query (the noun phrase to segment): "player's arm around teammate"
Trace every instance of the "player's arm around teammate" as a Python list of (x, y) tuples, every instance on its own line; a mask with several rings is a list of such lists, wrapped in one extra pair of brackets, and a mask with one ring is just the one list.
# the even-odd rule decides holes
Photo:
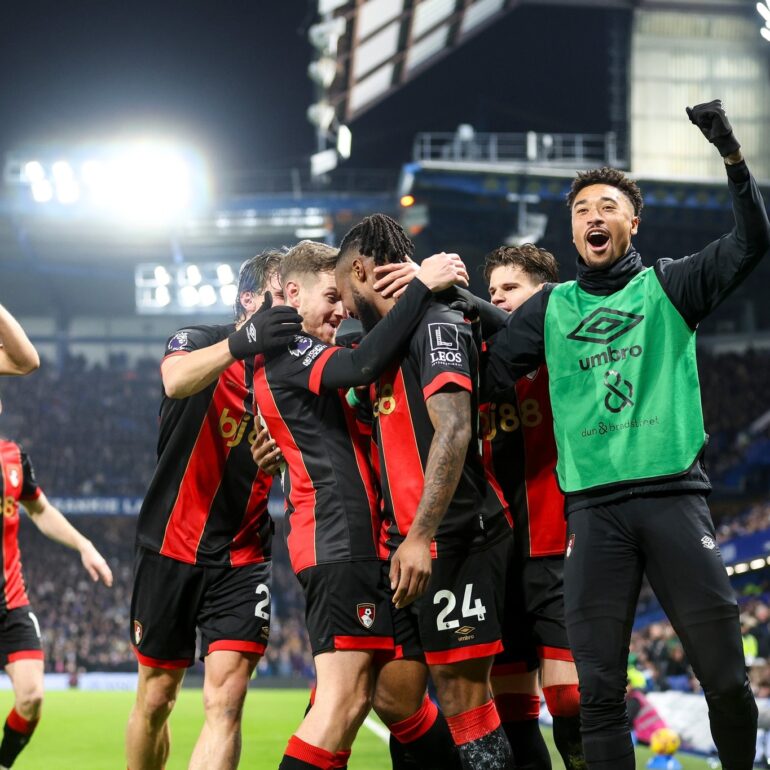
[[(233, 770), (238, 764), (241, 746), (241, 718), (248, 682), (267, 642), (270, 612), (270, 531), (267, 503), (269, 483), (252, 462), (246, 425), (251, 426), (250, 362), (268, 346), (286, 344), (301, 327), (295, 311), (270, 305), (268, 290), (272, 290), (277, 305), (283, 297), (275, 276), (283, 253), (268, 250), (245, 262), (240, 272), (234, 327), (195, 327), (178, 331), (170, 340), (161, 368), (165, 396), (161, 411), (159, 462), (139, 517), (131, 637), (140, 664), (136, 700), (127, 725), (126, 751), (129, 770), (159, 770), (166, 765), (170, 749), (169, 718), (187, 667), (193, 663), (197, 628), (201, 633), (205, 661), (204, 696), (205, 721), (188, 766), (197, 770)], [(207, 538), (206, 521), (216, 522), (217, 536)], [(205, 433), (209, 454), (195, 439)]]
[(9, 375), (25, 375), (40, 367), (39, 355), (19, 323), (7, 309), (0, 304), (0, 374)]

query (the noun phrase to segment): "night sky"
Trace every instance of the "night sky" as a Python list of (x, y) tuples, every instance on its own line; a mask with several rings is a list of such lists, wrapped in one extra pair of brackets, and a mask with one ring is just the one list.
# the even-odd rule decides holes
[[(135, 0), (131, 2), (58, 0), (0, 3), (0, 153), (45, 142), (62, 146), (150, 130), (196, 144), (221, 171), (305, 166), (315, 147), (313, 130), (304, 116), (314, 92), (306, 72), (312, 53), (306, 34), (315, 4), (306, 0)], [(420, 130), (452, 131), (461, 122), (470, 122), (479, 130), (608, 131), (606, 44), (608, 11), (526, 6), (510, 14), (353, 123), (354, 153), (350, 164), (360, 167), (397, 167), (408, 159), (413, 137)]]

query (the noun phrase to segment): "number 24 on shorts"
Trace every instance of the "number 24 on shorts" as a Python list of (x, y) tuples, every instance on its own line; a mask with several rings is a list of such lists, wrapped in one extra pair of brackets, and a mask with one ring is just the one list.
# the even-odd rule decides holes
[[(447, 616), (453, 612), (457, 603), (455, 595), (449, 590), (444, 589), (439, 591), (434, 595), (433, 604), (436, 605), (447, 602), (436, 618), (438, 631), (450, 630), (459, 628), (460, 620), (447, 620)], [(461, 608), (462, 618), (476, 617), (478, 621), (485, 621), (486, 609), (479, 598), (472, 599), (473, 584), (466, 584)]]

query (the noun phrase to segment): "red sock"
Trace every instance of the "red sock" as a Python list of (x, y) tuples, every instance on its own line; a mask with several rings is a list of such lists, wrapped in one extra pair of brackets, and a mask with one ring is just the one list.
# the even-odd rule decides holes
[(579, 715), (580, 698), (577, 684), (570, 684), (566, 685), (555, 685), (543, 688), (544, 697), (549, 711), (553, 717), (574, 717)]
[(459, 746), (479, 739), (493, 732), (499, 728), (501, 723), (500, 718), (496, 709), (494, 700), (490, 700), (486, 704), (458, 715), (446, 718), (455, 745)]
[(517, 693), (501, 693), (495, 697), (495, 703), (502, 723), (519, 722), (538, 719), (540, 712), (540, 698), (536, 695)]
[(336, 752), (334, 756), (334, 764), (331, 766), (336, 770), (343, 770), (347, 767), (349, 759), (351, 755), (351, 749)]
[[(309, 767), (325, 770), (332, 770), (334, 767), (335, 755), (327, 750), (314, 746), (303, 741), (294, 734), (289, 740), (284, 756), (285, 759), (294, 760)], [(287, 764), (290, 767), (297, 763)]]
[(406, 719), (389, 726), (390, 731), (397, 740), (402, 744), (414, 742), (424, 735), (434, 724), (438, 715), (438, 710), (435, 704), (426, 696), (420, 708), (411, 716)]
[(28, 720), (22, 717), (13, 707), (7, 716), (6, 723), (10, 728), (19, 733), (26, 736), (30, 736), (34, 732), (39, 720)]

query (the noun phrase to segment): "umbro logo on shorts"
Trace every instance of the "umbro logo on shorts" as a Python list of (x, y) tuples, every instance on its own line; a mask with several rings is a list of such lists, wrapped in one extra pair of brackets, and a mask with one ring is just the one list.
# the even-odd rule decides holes
[(701, 543), (705, 549), (711, 550), (715, 549), (716, 545), (713, 539), (709, 535), (704, 535), (701, 539)]

